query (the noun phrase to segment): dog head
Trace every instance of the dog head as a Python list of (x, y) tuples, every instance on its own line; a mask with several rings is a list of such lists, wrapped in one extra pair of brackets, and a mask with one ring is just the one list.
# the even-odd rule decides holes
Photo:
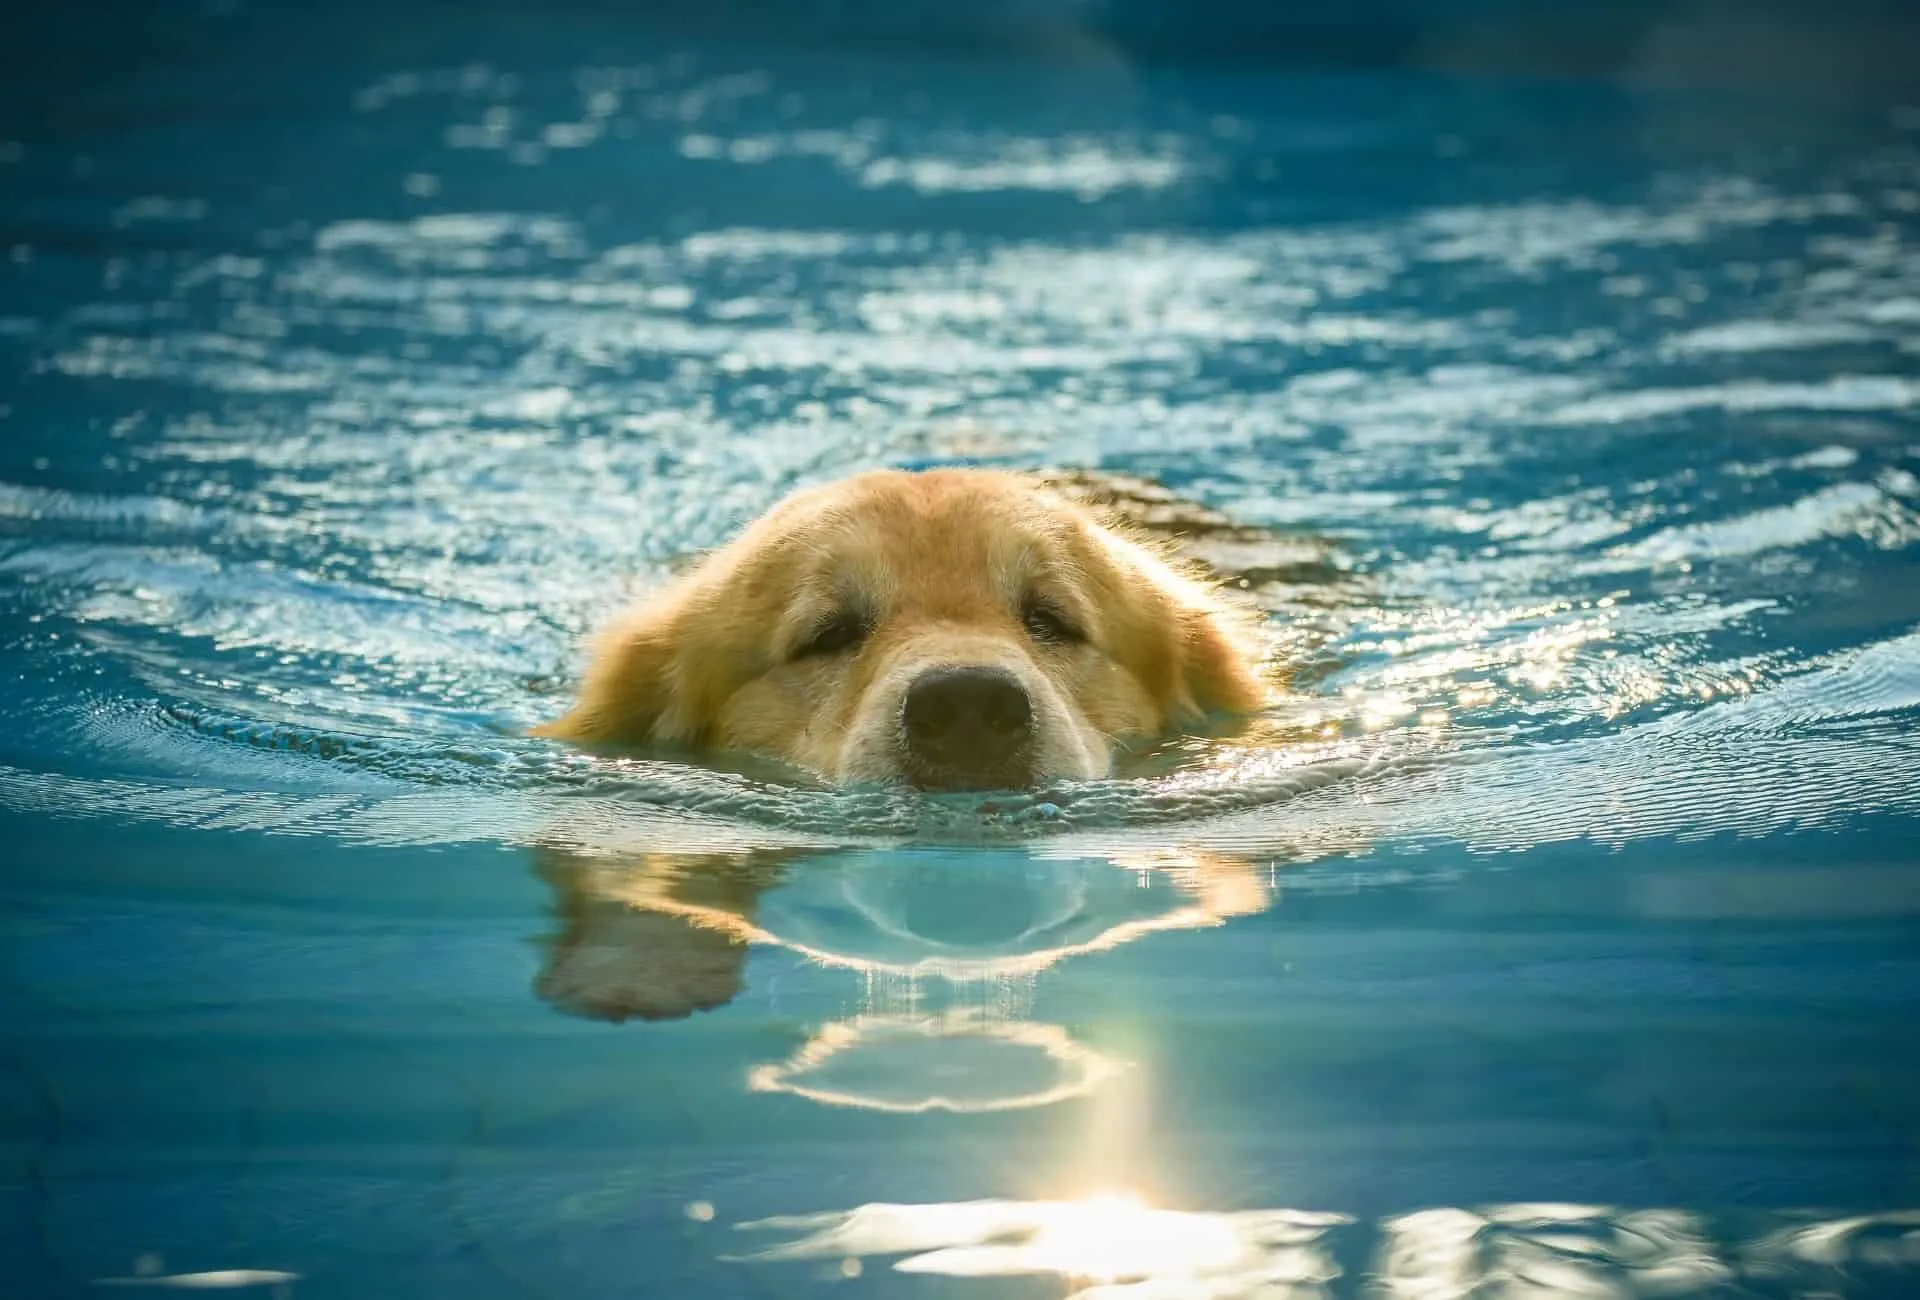
[(655, 742), (764, 753), (810, 769), (834, 781), (904, 783), (931, 789), (1008, 788), (1106, 774), (1119, 743), (1169, 732), (1217, 713), (1244, 713), (1259, 706), (1264, 691), (1229, 609), (1151, 548), (1105, 526), (1092, 512), (1016, 475), (980, 470), (880, 471), (794, 495), (663, 592), (637, 606), (599, 637), (576, 708), (540, 733), (583, 742)]

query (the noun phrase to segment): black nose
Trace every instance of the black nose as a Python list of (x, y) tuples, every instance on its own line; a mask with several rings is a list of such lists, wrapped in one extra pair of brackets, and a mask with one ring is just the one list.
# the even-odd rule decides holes
[(922, 787), (941, 789), (1017, 788), (1032, 783), (1033, 717), (1029, 696), (1010, 671), (988, 667), (944, 667), (923, 672), (908, 688), (902, 707), (901, 728), (909, 776)]

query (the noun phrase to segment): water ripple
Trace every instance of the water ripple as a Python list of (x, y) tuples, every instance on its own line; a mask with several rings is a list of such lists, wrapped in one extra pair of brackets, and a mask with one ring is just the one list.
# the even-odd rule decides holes
[[(35, 805), (413, 842), (546, 836), (851, 841), (1201, 842), (1306, 857), (1441, 840), (1484, 849), (1776, 829), (1912, 807), (1912, 549), (1920, 534), (1914, 424), (1920, 257), (1910, 236), (1920, 155), (1900, 131), (1846, 132), (1796, 163), (1671, 158), (1641, 183), (1555, 190), (1517, 161), (1531, 145), (1441, 96), (1425, 116), (1361, 101), (1332, 125), (1265, 110), (1083, 112), (1072, 95), (971, 119), (934, 112), (938, 75), (792, 92), (777, 69), (664, 62), (584, 69), (537, 92), (490, 68), (392, 74), (342, 95), (355, 125), (424, 132), (405, 169), (341, 197), (292, 177), (303, 221), (254, 219), (184, 181), (164, 192), (123, 157), (103, 163), (99, 239), (14, 249), (8, 272), (26, 289), (0, 340), (22, 381), (0, 397), (9, 437), (0, 490), (0, 655), (21, 689), (8, 797)], [(1167, 746), (1118, 779), (982, 801), (815, 789), (754, 765), (588, 757), (524, 738), (565, 697), (584, 631), (795, 487), (867, 467), (963, 462), (1108, 468), (1158, 478), (1234, 522), (1296, 538), (1297, 563), (1214, 552), (1263, 604), (1294, 692), (1246, 742)], [(685, 192), (692, 177), (715, 209), (669, 221), (631, 195)], [(20, 204), (63, 203), (53, 179), (26, 168)], [(151, 229), (175, 241), (147, 257), (127, 240)], [(1472, 156), (1474, 189), (1438, 181)]]

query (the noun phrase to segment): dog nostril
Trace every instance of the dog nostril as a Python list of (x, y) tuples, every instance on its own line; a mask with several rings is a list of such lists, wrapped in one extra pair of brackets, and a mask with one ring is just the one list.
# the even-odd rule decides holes
[(961, 667), (931, 670), (913, 681), (902, 705), (902, 729), (909, 753), (922, 764), (955, 776), (977, 776), (988, 782), (1009, 777), (1029, 745), (1033, 721), (1031, 702), (1024, 688), (1011, 673), (999, 668)]
[(1015, 682), (1009, 679), (1003, 681), (997, 680), (980, 691), (978, 697), (981, 721), (990, 730), (997, 733), (1025, 733), (1031, 724), (1032, 714), (1030, 701), (1025, 691)]

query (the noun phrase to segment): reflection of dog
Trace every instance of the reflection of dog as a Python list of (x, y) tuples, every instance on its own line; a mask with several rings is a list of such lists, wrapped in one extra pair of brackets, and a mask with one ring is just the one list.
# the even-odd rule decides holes
[[(1119, 946), (1158, 931), (1209, 926), (1265, 908), (1271, 895), (1263, 871), (1226, 855), (1173, 851), (1133, 855), (1094, 868), (1115, 878), (1105, 899), (1088, 904), (1070, 925), (1049, 929), (1035, 944), (1008, 949), (982, 935), (970, 958), (936, 936), (922, 936), (907, 909), (888, 907), (870, 917), (843, 908), (840, 919), (854, 929), (826, 939), (787, 928), (797, 918), (790, 908), (762, 921), (763, 895), (782, 888), (801, 889), (800, 917), (816, 912), (822, 897), (806, 894), (804, 872), (826, 872), (815, 881), (833, 881), (836, 864), (788, 849), (740, 856), (664, 853), (598, 857), (545, 847), (537, 852), (537, 870), (554, 890), (561, 929), (549, 939), (535, 991), (550, 1004), (571, 1014), (610, 1021), (671, 1019), (724, 1005), (740, 992), (750, 943), (779, 945), (823, 963), (902, 972), (928, 968), (965, 979), (1034, 973), (1064, 958)], [(975, 884), (1003, 903), (1016, 882), (995, 877)], [(1145, 891), (1138, 873), (1152, 871), (1165, 889)], [(876, 940), (897, 964), (870, 959)], [(900, 870), (889, 854), (879, 874), (891, 878)], [(937, 957), (918, 961), (921, 950)]]
[(535, 986), (540, 996), (559, 1009), (595, 1020), (673, 1019), (728, 1003), (741, 988), (756, 904), (762, 891), (778, 881), (786, 853), (770, 852), (742, 858), (702, 855), (642, 854), (629, 858), (597, 859), (544, 848), (537, 853), (538, 871), (554, 890), (561, 928), (547, 943), (547, 958)]
[(790, 497), (662, 593), (644, 601), (600, 635), (575, 708), (539, 733), (580, 742), (665, 743), (770, 754), (842, 782), (902, 782), (935, 789), (1023, 787), (1044, 780), (1104, 776), (1119, 745), (1261, 706), (1265, 693), (1238, 621), (1210, 588), (1067, 490), (995, 471), (948, 469), (915, 473), (880, 471)]

